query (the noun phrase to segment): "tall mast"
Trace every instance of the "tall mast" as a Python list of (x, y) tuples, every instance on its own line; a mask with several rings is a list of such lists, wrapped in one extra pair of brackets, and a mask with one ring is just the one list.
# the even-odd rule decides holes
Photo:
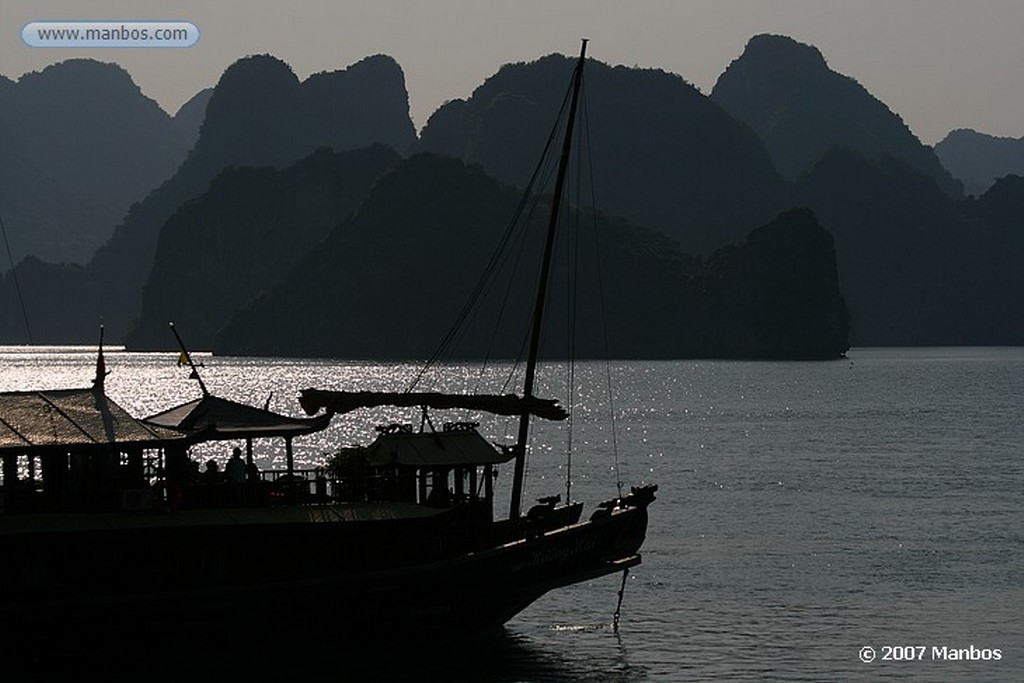
[[(524, 389), (524, 399), (528, 402), (534, 397), (533, 390), (540, 342), (541, 330), (560, 206), (563, 192), (566, 173), (571, 151), (573, 131), (588, 39), (583, 39), (579, 58), (574, 71), (571, 100), (552, 202), (552, 206), (534, 308), (530, 342), (525, 370)], [(509, 518), (516, 519), (520, 514), (527, 442), (529, 434), (530, 412), (524, 412), (521, 417), (515, 451), (516, 452)]]

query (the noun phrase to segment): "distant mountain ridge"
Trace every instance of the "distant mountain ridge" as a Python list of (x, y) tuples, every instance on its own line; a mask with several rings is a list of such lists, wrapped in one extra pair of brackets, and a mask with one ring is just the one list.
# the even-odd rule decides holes
[[(1010, 175), (978, 199), (954, 199), (940, 190), (931, 178), (905, 163), (887, 156), (873, 161), (846, 148), (833, 148), (797, 184), (797, 201), (810, 207), (835, 237), (840, 276), (851, 315), (851, 339), (855, 345), (1015, 345), (1024, 343), (1024, 287), (1019, 286), (1024, 258), (1024, 233), (1019, 228), (1019, 218), (1024, 215), (1024, 192), (1016, 193), (1020, 179)], [(1016, 226), (1007, 217), (1018, 216)]]
[[(585, 72), (587, 118), (590, 138), (600, 142), (596, 180), (602, 210), (673, 237), (689, 252), (704, 253), (741, 237), (750, 226), (769, 220), (782, 209), (783, 184), (760, 140), (749, 130), (679, 76), (655, 69), (615, 67), (590, 59)], [(549, 55), (533, 62), (506, 65), (476, 89), (468, 100), (452, 100), (433, 113), (421, 133), (421, 149), (481, 164), (486, 171), (504, 182), (522, 186), (532, 173), (564, 95), (573, 60), (560, 55)]]
[[(91, 200), (74, 191), (35, 163), (29, 151), (24, 148), (21, 136), (0, 120), (0, 211), (9, 240), (12, 258), (16, 262), (29, 255), (59, 262), (77, 262), (86, 260), (109, 235), (109, 227), (117, 220), (114, 211)], [(5, 252), (0, 265), (0, 273), (7, 272), (11, 265)]]
[[(450, 157), (426, 153), (411, 156), (374, 184), (359, 208), (284, 278), (238, 311), (216, 336), (215, 352), (244, 355), (288, 354), (350, 358), (401, 359), (429, 357), (449, 331), (519, 202), (519, 193)], [(602, 315), (593, 283), (583, 287), (584, 297), (575, 313), (579, 357), (658, 357), (837, 358), (848, 349), (846, 310), (839, 292), (832, 239), (807, 210), (786, 213), (753, 233), (742, 243), (715, 254), (705, 267), (662, 236), (601, 215), (589, 215), (601, 236), (600, 256), (606, 311)], [(455, 358), (518, 357), (532, 304), (533, 288), (513, 285), (516, 281), (535, 282), (530, 265), (517, 280), (498, 279), (491, 305), (480, 303), (475, 325), (463, 331)], [(564, 322), (551, 325), (546, 334), (546, 357), (565, 357), (569, 343)], [(539, 259), (541, 239), (531, 241), (515, 261), (531, 265)], [(548, 319), (563, 320), (565, 293), (551, 293)], [(593, 272), (592, 252), (581, 246), (576, 267), (581, 273)], [(567, 283), (567, 274), (556, 267), (552, 283)], [(529, 231), (542, 236), (545, 221), (540, 217)], [(606, 314), (608, 350), (600, 327)], [(236, 203), (257, 189), (236, 193)]]
[(22, 76), (16, 83), (4, 78), (0, 84), (0, 197), (16, 260), (26, 254), (59, 261), (86, 262), (100, 244), (109, 239), (114, 223), (131, 205), (173, 173), (194, 141), (152, 100), (146, 97), (122, 67), (89, 59), (71, 59)]
[(925, 145), (913, 134), (900, 117), (853, 79), (830, 70), (819, 49), (784, 36), (762, 34), (751, 38), (741, 55), (721, 74), (712, 91), (711, 98), (738, 119), (750, 125), (764, 142), (780, 172), (790, 181), (809, 170), (831, 147), (849, 147), (871, 160), (889, 156), (904, 162), (932, 178), (943, 191), (951, 196), (962, 196), (962, 187), (941, 165), (932, 148)]
[(951, 174), (962, 182), (969, 193), (979, 195), (985, 193), (999, 178), (1009, 175), (1024, 176), (1024, 137), (1018, 138), (997, 137), (968, 129), (959, 129), (951, 132), (940, 142), (935, 145), (935, 151), (943, 165), (949, 170)]
[[(784, 175), (793, 180), (789, 202), (810, 207), (835, 238), (840, 277), (851, 314), (851, 342), (856, 345), (1024, 344), (1024, 290), (1014, 284), (1024, 256), (1024, 234), (1007, 228), (978, 208), (991, 204), (984, 195), (977, 203), (963, 199), (962, 185), (941, 166), (935, 152), (921, 143), (895, 114), (852, 79), (831, 71), (817, 49), (783, 36), (753, 36), (740, 57), (720, 76), (711, 96), (759, 133)], [(1014, 211), (1024, 216), (1024, 197), (1000, 190), (1003, 216)]]
[(313, 149), (322, 146), (334, 149), (351, 149), (375, 142), (386, 144), (401, 152), (407, 152), (416, 141), (415, 130), (409, 115), (408, 99), (402, 70), (392, 58), (382, 55), (367, 57), (343, 70), (317, 73), (301, 83), (286, 63), (269, 55), (257, 55), (235, 62), (223, 75), (208, 103), (200, 137), (200, 151), (216, 160), (229, 159), (236, 165), (280, 165), (293, 163)]
[(154, 265), (143, 291), (142, 311), (124, 340), (132, 349), (174, 347), (166, 325), (173, 320), (188, 336), (195, 348), (212, 349), (215, 335), (236, 310), (275, 286), (346, 217), (356, 209), (374, 182), (399, 162), (400, 157), (388, 147), (379, 146), (337, 153), (324, 148), (282, 171), (269, 167), (231, 167), (222, 172), (203, 195), (183, 205), (166, 223), (160, 234)]
[[(46, 285), (46, 264), (34, 263), (32, 279), (39, 284), (26, 294), (36, 341), (63, 343), (93, 339), (98, 321), (103, 320), (111, 339), (123, 339), (129, 324), (141, 311), (142, 288), (152, 268), (159, 233), (165, 222), (182, 204), (202, 194), (216, 175), (227, 166), (286, 166), (306, 156), (318, 147), (355, 148), (382, 142), (396, 149), (408, 148), (415, 139), (402, 72), (393, 59), (383, 56), (369, 57), (341, 71), (317, 74), (301, 84), (289, 66), (277, 58), (264, 55), (241, 59), (226, 70), (208, 101), (197, 144), (175, 173), (142, 200), (133, 205), (108, 242), (101, 247), (86, 266), (78, 270), (53, 266), (54, 280)], [(15, 309), (0, 311), (0, 334), (13, 341), (25, 340), (26, 330)], [(343, 114), (362, 107), (366, 109), (349, 120)], [(75, 322), (92, 318), (93, 323), (84, 329)], [(12, 301), (13, 293), (7, 290), (0, 297)]]
[[(830, 232), (849, 319), (849, 340), (858, 345), (1024, 343), (1024, 236), (1019, 229), (1024, 203), (1020, 177), (1006, 176), (977, 198), (960, 199), (959, 187), (895, 114), (852, 80), (829, 70), (818, 49), (774, 36), (753, 38), (728, 79), (748, 104), (778, 103), (781, 129), (756, 130), (674, 74), (588, 62), (584, 108), (594, 146), (597, 198), (624, 284), (611, 296), (628, 321), (619, 347), (654, 356), (756, 354), (743, 344), (744, 331), (764, 354), (772, 318), (799, 320), (778, 295), (760, 319), (752, 314), (759, 290), (781, 291), (787, 270), (744, 266), (761, 243), (749, 230), (784, 217), (765, 258), (786, 264), (808, 242), (819, 260), (832, 253), (817, 231)], [(177, 171), (131, 210), (86, 266), (26, 258), (17, 267), (37, 342), (91, 343), (100, 320), (107, 325), (108, 339), (146, 348), (166, 344), (166, 321), (173, 315), (220, 349), (243, 350), (246, 335), (269, 323), (282, 326), (304, 306), (311, 286), (323, 287), (337, 305), (332, 310), (313, 308), (290, 338), (278, 329), (266, 340), (268, 353), (407, 353), (400, 344), (423, 340), (378, 339), (361, 352), (353, 343), (361, 334), (355, 313), (381, 324), (371, 303), (391, 309), (393, 303), (343, 292), (389, 276), (381, 270), (407, 257), (405, 241), (421, 245), (424, 255), (448, 242), (439, 224), (406, 212), (411, 205), (428, 215), (483, 220), (474, 191), (505, 208), (508, 195), (493, 190), (486, 172), (507, 185), (521, 185), (530, 174), (562, 97), (572, 60), (558, 55), (504, 67), (464, 100), (453, 100), (434, 112), (417, 143), (401, 69), (391, 58), (377, 55), (337, 72), (318, 74), (301, 83), (285, 62), (265, 54), (240, 60), (226, 71), (216, 88), (187, 102), (169, 122), (178, 130), (199, 130), (199, 140)], [(2, 114), (17, 84), (0, 77), (0, 150), (18, 163), (0, 165), (0, 202), (31, 179), (63, 210), (86, 216), (104, 210), (70, 194), (23, 149), (24, 140), (6, 128)], [(790, 180), (781, 178), (767, 139), (803, 120), (807, 134), (795, 150), (811, 161)], [(9, 273), (0, 287), (0, 338), (8, 344), (28, 341)], [(423, 148), (481, 166), (469, 173), (428, 153), (398, 170), (396, 153), (363, 151), (381, 143), (403, 155)], [(793, 290), (813, 311), (839, 310), (811, 295), (831, 290), (826, 278), (808, 276)], [(468, 230), (456, 251), (434, 259), (457, 269), (472, 268), (477, 234)], [(426, 332), (443, 322), (422, 307), (399, 310)], [(428, 169), (450, 180), (444, 201), (412, 185), (432, 186)], [(840, 93), (846, 130), (836, 130), (826, 93)], [(350, 167), (333, 153), (313, 150), (348, 146), (365, 167)], [(420, 273), (430, 287), (456, 282), (434, 270)], [(407, 259), (400, 278), (407, 283), (424, 263)], [(716, 295), (734, 320), (706, 308)], [(643, 343), (626, 340), (637, 325), (648, 333)], [(336, 249), (335, 244), (354, 244), (361, 259)], [(686, 331), (674, 327), (684, 313), (694, 326)], [(462, 214), (438, 204), (463, 201)], [(819, 330), (841, 328), (817, 316)], [(433, 241), (406, 231), (420, 225)], [(781, 336), (795, 354), (799, 339)], [(376, 238), (364, 231), (376, 215)], [(810, 92), (794, 98), (793, 83)], [(305, 186), (322, 171), (321, 186)], [(238, 247), (235, 262), (223, 244)], [(749, 279), (762, 270), (773, 280)], [(791, 207), (809, 207), (809, 218)], [(234, 202), (250, 196), (249, 208)]]
[(205, 88), (197, 93), (180, 107), (174, 115), (173, 119), (176, 126), (182, 134), (192, 141), (198, 140), (200, 129), (205, 118), (207, 106), (214, 90), (213, 88)]

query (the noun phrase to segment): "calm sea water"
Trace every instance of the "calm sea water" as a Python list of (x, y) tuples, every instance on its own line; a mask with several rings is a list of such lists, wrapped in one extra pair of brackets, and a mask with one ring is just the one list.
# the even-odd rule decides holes
[[(853, 349), (846, 360), (826, 363), (636, 362), (604, 364), (585, 364), (577, 370), (572, 433), (572, 496), (591, 505), (616, 495), (616, 481), (659, 483), (642, 564), (627, 579), (619, 633), (610, 628), (621, 577), (610, 577), (551, 593), (508, 624), (500, 638), (426, 646), (379, 634), (379, 645), (350, 646), (325, 634), (297, 630), (289, 642), (221, 643), (160, 643), (152, 657), (98, 657), (91, 670), (102, 679), (194, 680), (210, 674), (229, 680), (339, 681), (343, 680), (622, 681), (795, 681), (862, 680), (1024, 681), (1024, 349)], [(203, 376), (212, 393), (298, 416), (297, 391), (303, 387), (405, 389), (417, 366), (201, 356)], [(200, 395), (172, 354), (107, 353), (107, 393), (136, 416), (147, 415)], [(91, 349), (0, 348), (0, 390), (89, 385), (95, 358)], [(528, 497), (565, 492), (567, 425), (545, 425), (537, 430)], [(316, 465), (339, 444), (369, 441), (373, 425), (396, 417), (369, 410), (363, 415), (336, 419), (329, 431), (296, 444), (296, 457), (302, 464)], [(446, 390), (474, 389), (478, 369), (448, 366)], [(256, 447), (263, 468), (283, 465), (283, 444)], [(514, 427), (503, 422), (482, 427), (496, 440), (510, 438)], [(561, 397), (564, 368), (553, 366), (547, 392)], [(58, 646), (40, 670), (57, 662), (72, 674), (81, 662), (61, 658)], [(500, 379), (510, 371), (498, 365), (484, 374)], [(418, 422), (414, 412), (397, 416), (401, 421)], [(961, 650), (974, 659), (950, 659)]]

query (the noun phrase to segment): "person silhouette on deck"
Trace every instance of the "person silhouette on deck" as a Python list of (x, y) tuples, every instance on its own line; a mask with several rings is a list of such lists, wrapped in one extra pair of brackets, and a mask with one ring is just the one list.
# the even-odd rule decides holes
[(229, 489), (230, 500), (234, 504), (239, 504), (243, 502), (245, 496), (246, 466), (245, 462), (242, 458), (240, 448), (235, 447), (229, 460), (225, 468), (225, 472)]
[(211, 459), (206, 462), (205, 469), (202, 475), (202, 482), (211, 484), (220, 482), (220, 472), (219, 467), (216, 461)]

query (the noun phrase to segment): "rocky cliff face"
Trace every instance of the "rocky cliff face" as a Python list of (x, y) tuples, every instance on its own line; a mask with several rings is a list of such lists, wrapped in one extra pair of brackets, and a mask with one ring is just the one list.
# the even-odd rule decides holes
[(692, 280), (689, 288), (690, 324), (683, 330), (690, 356), (711, 357), (779, 359), (828, 359), (840, 357), (849, 347), (849, 314), (839, 288), (834, 240), (809, 209), (803, 208), (785, 212), (772, 221), (752, 231), (737, 245), (718, 250)]

